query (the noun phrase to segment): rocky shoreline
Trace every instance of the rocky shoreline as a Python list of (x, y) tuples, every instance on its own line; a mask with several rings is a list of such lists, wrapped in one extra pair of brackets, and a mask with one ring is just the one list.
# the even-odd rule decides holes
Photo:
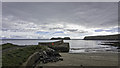
[(102, 45), (108, 45), (117, 47), (117, 49), (120, 49), (120, 41), (115, 41), (117, 42), (106, 42), (99, 44)]
[(51, 62), (63, 61), (63, 59), (61, 55), (57, 52), (54, 50), (50, 48), (48, 48), (44, 51), (42, 51), (36, 52), (30, 56), (29, 57), (26, 62), (25, 61), (21, 67), (22, 68), (24, 67), (25, 68), (28, 66), (32, 67), (30, 68), (36, 67), (37, 64), (45, 64)]
[[(88, 67), (93, 68), (117, 68), (119, 61), (118, 53), (85, 53), (75, 54), (65, 53), (61, 53), (59, 54), (63, 57), (64, 61), (61, 61), (53, 63), (41, 64), (37, 65), (38, 67), (39, 68), (40, 66), (43, 67), (57, 67), (57, 66), (61, 68), (65, 67), (72, 68), (77, 68), (75, 67), (80, 68), (90, 68)], [(116, 66), (117, 67), (112, 67), (112, 66)], [(84, 67), (81, 67), (82, 66)]]

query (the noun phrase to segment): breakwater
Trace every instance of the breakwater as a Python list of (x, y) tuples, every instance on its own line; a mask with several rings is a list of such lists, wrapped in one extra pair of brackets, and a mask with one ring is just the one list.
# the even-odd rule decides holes
[(54, 49), (55, 51), (62, 52), (69, 52), (70, 47), (69, 49), (69, 43), (65, 42), (62, 41), (64, 40), (58, 40), (60, 41), (47, 42), (39, 42), (38, 45), (43, 46), (48, 46), (50, 48)]
[(44, 45), (48, 46), (55, 45), (59, 45), (64, 43), (63, 40), (59, 40), (57, 41), (45, 42), (39, 42), (38, 45)]

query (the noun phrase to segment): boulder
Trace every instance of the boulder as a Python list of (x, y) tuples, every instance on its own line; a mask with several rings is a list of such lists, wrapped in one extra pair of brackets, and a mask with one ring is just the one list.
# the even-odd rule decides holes
[(45, 63), (52, 62), (56, 62), (60, 60), (63, 61), (63, 59), (59, 57), (61, 57), (61, 55), (59, 53), (54, 50), (50, 48), (47, 49), (47, 50), (40, 53), (39, 52), (40, 56), (40, 61), (45, 64)]

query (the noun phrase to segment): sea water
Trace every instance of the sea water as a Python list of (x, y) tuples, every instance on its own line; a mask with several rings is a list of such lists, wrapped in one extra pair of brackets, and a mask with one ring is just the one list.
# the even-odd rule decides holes
[[(112, 46), (108, 45), (99, 45), (104, 42), (109, 42), (105, 40), (64, 40), (64, 42), (68, 42), (70, 46), (69, 53), (100, 53), (98, 52), (103, 53), (108, 52), (109, 53), (114, 52), (118, 52), (117, 47)], [(2, 40), (2, 43), (0, 44), (9, 43), (16, 44), (20, 46), (29, 45), (38, 45), (38, 42), (54, 42), (59, 40), (32, 40), (26, 39), (28, 40), (22, 40), (16, 39), (14, 40), (10, 39), (8, 40)], [(111, 40), (110, 42), (113, 41), (111, 42), (116, 42)]]

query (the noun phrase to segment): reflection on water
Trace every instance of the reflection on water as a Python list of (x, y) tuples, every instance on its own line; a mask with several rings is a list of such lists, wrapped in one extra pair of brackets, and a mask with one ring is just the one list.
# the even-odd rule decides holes
[[(67, 41), (69, 40), (65, 40), (65, 42), (69, 42), (70, 46), (70, 50), (69, 53), (95, 53), (93, 52), (97, 53), (95, 52), (99, 53), (97, 52), (101, 53), (112, 52), (118, 52), (117, 47), (112, 46), (108, 45), (99, 45), (104, 42), (108, 42), (109, 41), (101, 40), (71, 40)], [(111, 41), (114, 42), (116, 41)]]
[[(96, 52), (103, 52), (101, 53), (108, 52), (117, 52), (117, 47), (106, 45), (99, 45), (103, 42), (108, 42), (104, 40), (64, 40), (64, 42), (69, 42), (70, 46), (70, 50), (69, 53), (87, 53), (91, 52), (89, 53), (93, 52), (91, 53)], [(45, 42), (58, 41), (56, 40), (2, 40), (2, 43), (11, 43), (19, 45), (37, 45), (39, 41), (40, 42)], [(114, 42), (113, 40), (112, 42)]]

